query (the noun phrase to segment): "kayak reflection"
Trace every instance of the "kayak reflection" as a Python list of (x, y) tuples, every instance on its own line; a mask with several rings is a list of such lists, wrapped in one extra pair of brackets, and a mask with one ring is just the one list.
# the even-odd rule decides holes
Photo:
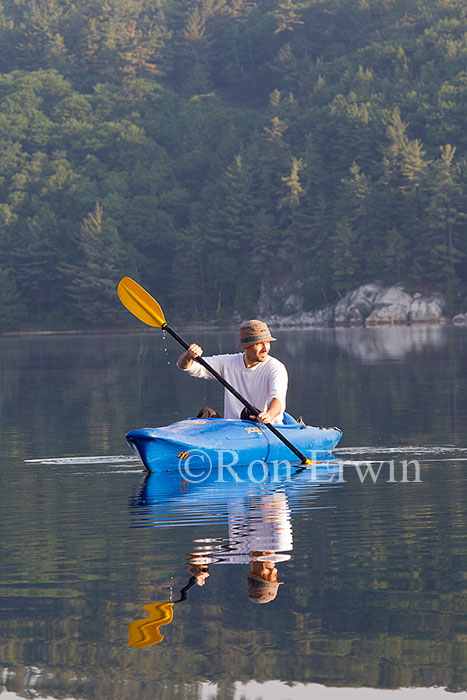
[(187, 599), (189, 589), (207, 584), (214, 565), (244, 565), (246, 577), (245, 593), (249, 601), (259, 604), (266, 604), (275, 600), (280, 587), (284, 582), (279, 574), (280, 564), (290, 559), (293, 546), (291, 505), (305, 497), (308, 509), (322, 490), (339, 484), (340, 461), (334, 460), (316, 464), (312, 470), (301, 467), (291, 471), (268, 470), (265, 478), (260, 482), (242, 477), (243, 471), (228, 470), (220, 481), (217, 474), (208, 474), (203, 482), (196, 484), (184, 480), (179, 473), (151, 474), (147, 476), (131, 506), (134, 527), (158, 527), (170, 525), (206, 524), (224, 522), (228, 531), (225, 538), (203, 538), (194, 540), (192, 551), (186, 555), (186, 568), (191, 578), (180, 592), (180, 599), (145, 604), (142, 608), (149, 614), (145, 617), (129, 624), (129, 644), (134, 647), (143, 647), (159, 643), (164, 638), (159, 628), (172, 622), (174, 605)]
[(131, 527), (164, 527), (178, 525), (218, 524), (227, 522), (232, 502), (248, 498), (251, 505), (262, 496), (269, 494), (281, 488), (285, 489), (293, 511), (305, 504), (307, 509), (324, 489), (342, 485), (342, 460), (334, 459), (321, 462), (316, 462), (310, 467), (293, 467), (287, 463), (272, 466), (261, 464), (253, 471), (247, 473), (242, 467), (206, 470), (200, 470), (188, 479), (183, 473), (172, 471), (148, 474), (140, 485), (135, 496), (130, 502), (132, 520)]

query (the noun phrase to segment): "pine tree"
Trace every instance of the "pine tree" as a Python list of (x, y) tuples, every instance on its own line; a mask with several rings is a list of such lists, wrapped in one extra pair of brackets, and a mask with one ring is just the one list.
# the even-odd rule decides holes
[(427, 175), (430, 163), (426, 160), (422, 142), (418, 139), (410, 140), (407, 134), (407, 126), (402, 120), (400, 111), (397, 107), (392, 113), (386, 133), (388, 142), (383, 151), (383, 172), (379, 185), (382, 189), (379, 196), (380, 211), (384, 228), (388, 237), (386, 245), (392, 245), (389, 240), (394, 237), (390, 232), (396, 229), (400, 235), (404, 237), (405, 244), (403, 248), (407, 251), (407, 279), (419, 286), (423, 278), (423, 269), (426, 261), (427, 239), (427, 223), (426, 216), (427, 200), (426, 196), (427, 186)]
[(13, 275), (6, 269), (0, 266), (0, 333), (18, 329), (24, 321), (26, 314), (24, 306), (19, 295)]
[(223, 301), (217, 306), (225, 311), (235, 309), (241, 313), (246, 313), (251, 306), (251, 299), (255, 294), (257, 285), (250, 285), (251, 278), (243, 274), (248, 267), (252, 248), (254, 203), (252, 193), (252, 175), (251, 168), (242, 154), (237, 154), (222, 179), (219, 200), (223, 205), (219, 208), (213, 207), (210, 213), (208, 224), (208, 256), (212, 279), (218, 279), (217, 298)]
[(362, 283), (358, 276), (361, 268), (358, 255), (358, 238), (350, 222), (346, 217), (337, 222), (336, 232), (333, 237), (333, 252), (332, 267), (334, 288), (338, 291), (344, 291), (350, 289), (353, 285)]
[(409, 257), (408, 244), (407, 240), (395, 226), (387, 232), (386, 241), (386, 246), (384, 258), (384, 264), (381, 268), (382, 277), (387, 278), (388, 282), (393, 283), (402, 281), (407, 271), (407, 262)]
[(26, 67), (45, 68), (52, 68), (56, 70), (66, 71), (69, 60), (65, 44), (64, 31), (70, 11), (69, 2), (56, 0), (32, 0), (28, 2), (21, 3), (22, 22), (18, 25), (21, 28), (17, 46), (19, 64)]
[(407, 129), (406, 125), (402, 120), (399, 108), (395, 108), (392, 113), (386, 131), (387, 144), (383, 148), (383, 174), (382, 183), (385, 185), (391, 185), (395, 183), (400, 186), (403, 154), (407, 146), (408, 138), (406, 133)]
[(159, 10), (156, 16), (149, 18), (142, 17), (140, 21), (133, 19), (127, 23), (125, 30), (126, 40), (119, 52), (122, 63), (122, 73), (134, 77), (164, 76), (168, 69), (166, 54), (167, 50), (167, 45), (171, 38), (171, 34), (167, 26), (164, 13)]
[(426, 175), (429, 164), (424, 158), (425, 154), (422, 143), (419, 138), (414, 140), (407, 140), (402, 151), (401, 168), (402, 175), (408, 183), (400, 185), (403, 191), (415, 193), (416, 198), (420, 197), (420, 193), (425, 184)]
[(358, 164), (354, 162), (350, 167), (348, 177), (342, 179), (342, 189), (337, 208), (340, 213), (349, 221), (358, 238), (358, 256), (361, 263), (361, 273), (367, 278), (378, 278), (384, 263), (385, 244), (384, 239), (384, 224), (380, 218), (377, 203), (376, 186), (372, 179), (363, 172)]
[(305, 23), (300, 18), (300, 16), (296, 6), (293, 0), (280, 0), (273, 13), (277, 26), (274, 33), (279, 33), (285, 31), (292, 31)]
[[(215, 293), (221, 294), (219, 286), (215, 287), (217, 280), (212, 280), (208, 274), (206, 267), (207, 256), (205, 231), (203, 225), (197, 222), (191, 222), (186, 228), (178, 232), (175, 240), (176, 252), (173, 274), (173, 283), (176, 291), (174, 295), (175, 301), (183, 316), (198, 320), (205, 320), (213, 313), (221, 301), (223, 297), (214, 299)], [(179, 284), (181, 272), (183, 276), (183, 285)]]
[(299, 173), (306, 167), (304, 161), (300, 158), (293, 157), (292, 162), (290, 175), (281, 178), (284, 185), (285, 193), (279, 200), (278, 208), (287, 211), (287, 219), (286, 223), (284, 244), (292, 250), (291, 256), (295, 265), (298, 265), (300, 258), (300, 252), (299, 237), (297, 217), (297, 211), (300, 206), (304, 191), (299, 178)]
[(442, 282), (447, 289), (452, 302), (452, 297), (459, 285), (460, 279), (457, 271), (465, 256), (460, 243), (467, 216), (464, 203), (466, 191), (459, 164), (455, 162), (456, 148), (448, 144), (441, 147), (439, 159), (433, 163), (430, 174), (430, 203), (428, 209), (429, 232), (431, 245), (429, 274), (432, 279)]
[(64, 264), (64, 270), (68, 272), (72, 278), (72, 283), (68, 288), (68, 293), (75, 303), (77, 316), (87, 324), (94, 327), (104, 327), (115, 322), (120, 316), (120, 309), (115, 302), (115, 289), (121, 274), (121, 266), (125, 260), (124, 249), (116, 228), (111, 223), (104, 220), (104, 211), (100, 203), (96, 203), (95, 209), (84, 218), (76, 241), (79, 253), (80, 260), (73, 264)]
[(286, 176), (290, 162), (290, 148), (284, 139), (284, 135), (288, 127), (286, 123), (277, 116), (272, 116), (263, 129), (262, 133), (255, 139), (254, 146), (257, 150), (256, 165), (258, 174), (254, 181), (255, 195), (265, 208), (273, 212), (277, 212), (282, 194), (283, 182), (281, 177)]
[(184, 91), (188, 95), (203, 95), (211, 92), (212, 86), (210, 77), (209, 60), (211, 41), (206, 25), (206, 16), (202, 3), (192, 8), (189, 12), (183, 29), (178, 35), (178, 48), (175, 65), (176, 78)]
[(273, 217), (264, 207), (262, 207), (255, 215), (253, 219), (253, 249), (251, 255), (250, 269), (252, 274), (264, 280), (268, 280), (275, 271), (277, 265), (278, 243), (277, 245), (278, 234)]
[[(53, 244), (50, 229), (46, 221), (46, 217), (32, 216), (26, 216), (21, 226), (16, 226), (10, 230), (11, 244), (5, 254), (4, 263), (10, 271), (14, 271), (16, 286), (32, 327), (46, 325), (49, 314), (54, 311), (54, 300), (57, 290), (55, 285), (56, 279), (56, 272), (57, 252)], [(51, 220), (50, 227), (54, 225)]]

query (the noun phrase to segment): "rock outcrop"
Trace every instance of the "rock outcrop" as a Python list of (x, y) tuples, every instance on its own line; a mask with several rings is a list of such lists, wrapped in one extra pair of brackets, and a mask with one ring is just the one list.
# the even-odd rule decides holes
[(343, 298), (338, 301), (334, 308), (334, 324), (340, 326), (359, 326), (364, 324), (366, 319), (370, 314), (374, 307), (375, 300), (382, 289), (381, 285), (377, 283), (363, 285), (357, 288), (357, 289), (347, 293)]
[(435, 323), (444, 318), (445, 302), (441, 295), (436, 294), (423, 297), (422, 293), (409, 294), (400, 285), (381, 290), (375, 297), (373, 309), (366, 319), (366, 325), (387, 325), (409, 323)]
[[(265, 293), (262, 294), (262, 300), (258, 307), (258, 315), (277, 327), (356, 326), (369, 326), (426, 323), (445, 323), (445, 300), (441, 294), (424, 295), (418, 292), (409, 294), (401, 285), (386, 287), (377, 282), (363, 285), (349, 292), (336, 303), (315, 311), (302, 311), (303, 300), (299, 291), (293, 296), (290, 285), (284, 289), (288, 295), (284, 301), (283, 308), (287, 306), (292, 312), (282, 311), (274, 313), (272, 307), (278, 308), (277, 299), (269, 305), (265, 303)], [(467, 314), (458, 314), (452, 321), (458, 325), (467, 324)], [(279, 286), (276, 291), (280, 295)]]
[(434, 323), (438, 322), (443, 323), (446, 321), (445, 314), (445, 298), (440, 294), (435, 294), (428, 296), (424, 296), (415, 294), (414, 299), (410, 307), (409, 316), (409, 321), (412, 323)]
[(295, 314), (289, 316), (285, 316), (274, 314), (267, 316), (260, 316), (273, 326), (278, 327), (328, 327), (333, 325), (334, 311), (334, 307), (330, 305), (322, 309), (314, 311), (303, 312)]

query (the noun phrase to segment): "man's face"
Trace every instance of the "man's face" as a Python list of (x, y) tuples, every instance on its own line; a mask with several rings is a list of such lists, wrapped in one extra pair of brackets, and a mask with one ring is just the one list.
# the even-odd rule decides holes
[(262, 341), (249, 346), (244, 349), (245, 357), (246, 355), (247, 364), (255, 364), (260, 362), (264, 362), (267, 357), (270, 350), (270, 341)]

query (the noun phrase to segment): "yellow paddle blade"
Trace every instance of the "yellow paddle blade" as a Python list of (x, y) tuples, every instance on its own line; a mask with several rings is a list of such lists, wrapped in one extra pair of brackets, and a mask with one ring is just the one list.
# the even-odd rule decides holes
[(157, 301), (136, 282), (128, 277), (124, 277), (118, 285), (117, 290), (119, 298), (125, 307), (136, 317), (148, 325), (156, 327), (161, 327), (166, 323), (163, 312)]
[(129, 645), (136, 648), (146, 647), (158, 643), (163, 640), (163, 635), (159, 632), (159, 627), (170, 623), (173, 618), (173, 603), (164, 602), (160, 603), (152, 603), (143, 606), (143, 609), (148, 611), (148, 617), (143, 619), (132, 622), (129, 626)]

